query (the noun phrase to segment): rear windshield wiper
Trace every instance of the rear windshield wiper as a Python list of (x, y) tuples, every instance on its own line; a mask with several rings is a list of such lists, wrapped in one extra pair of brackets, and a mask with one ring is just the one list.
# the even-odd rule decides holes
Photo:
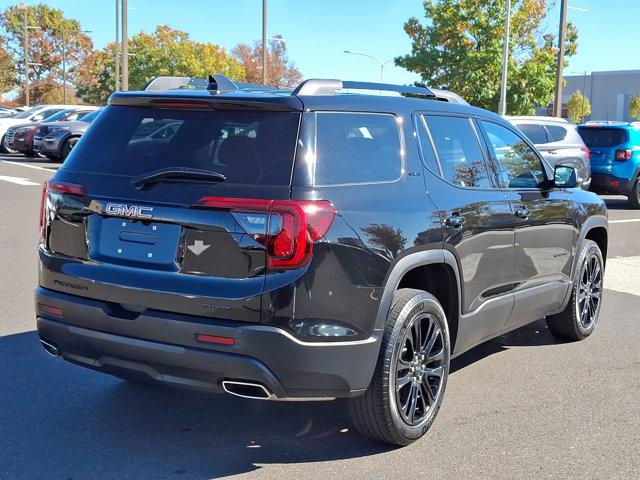
[(153, 184), (163, 181), (180, 180), (203, 181), (226, 182), (226, 176), (220, 173), (206, 170), (183, 167), (169, 167), (149, 172), (144, 174), (132, 180), (133, 185), (138, 189), (142, 189)]

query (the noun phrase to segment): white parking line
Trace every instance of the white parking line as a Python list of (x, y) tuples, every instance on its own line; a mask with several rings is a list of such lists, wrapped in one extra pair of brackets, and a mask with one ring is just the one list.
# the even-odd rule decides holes
[(51, 172), (55, 172), (57, 170), (48, 168), (32, 165), (30, 165), (18, 162), (5, 160), (1, 160), (2, 163), (5, 163), (24, 167), (29, 168), (47, 171)]
[(25, 178), (20, 177), (6, 176), (0, 175), (0, 180), (9, 182), (25, 186), (37, 186), (41, 184), (34, 182), (33, 182)]
[(640, 222), (640, 219), (624, 219), (620, 220), (610, 220), (609, 222), (610, 224), (623, 223), (631, 223)]

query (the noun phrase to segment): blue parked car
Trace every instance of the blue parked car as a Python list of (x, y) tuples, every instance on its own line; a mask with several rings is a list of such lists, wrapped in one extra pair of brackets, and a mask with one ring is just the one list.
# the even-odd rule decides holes
[(639, 183), (640, 165), (640, 122), (629, 123), (617, 122), (589, 122), (578, 127), (578, 131), (591, 153), (591, 163), (592, 181), (590, 189), (598, 194), (616, 194), (628, 196), (630, 207), (640, 209), (640, 187)]

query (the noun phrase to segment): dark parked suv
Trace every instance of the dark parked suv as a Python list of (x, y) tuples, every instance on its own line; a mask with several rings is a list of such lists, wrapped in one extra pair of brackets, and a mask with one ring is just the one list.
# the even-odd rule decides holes
[[(205, 89), (168, 89), (198, 83), (184, 78), (156, 78), (144, 92), (116, 93), (43, 191), (39, 286), (36, 291), (37, 328), (46, 351), (71, 362), (121, 377), (267, 400), (347, 398), (358, 430), (386, 442), (405, 446), (427, 432), (443, 399), (450, 359), (491, 338), (546, 316), (550, 332), (559, 337), (580, 340), (592, 334), (600, 313), (608, 228), (606, 205), (592, 193), (576, 188), (576, 172), (568, 166), (551, 170), (529, 141), (505, 120), (485, 110), (438, 100), (427, 88), (309, 79), (292, 91), (237, 84), (213, 75)], [(383, 89), (402, 94), (379, 95)]]

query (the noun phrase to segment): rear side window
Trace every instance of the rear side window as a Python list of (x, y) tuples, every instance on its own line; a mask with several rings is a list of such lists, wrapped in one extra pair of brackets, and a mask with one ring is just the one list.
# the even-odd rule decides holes
[(611, 147), (619, 145), (628, 141), (628, 133), (625, 129), (615, 128), (603, 128), (599, 127), (595, 128), (589, 127), (580, 127), (578, 131), (584, 142), (589, 147)]
[(537, 144), (544, 144), (549, 142), (546, 131), (542, 125), (538, 124), (517, 124), (518, 128), (527, 136), (532, 143)]
[(395, 181), (400, 178), (402, 161), (399, 127), (395, 116), (390, 114), (344, 113), (318, 112), (316, 119), (316, 150), (315, 185), (328, 185)]
[(491, 188), (492, 186), (480, 144), (478, 138), (469, 118), (438, 116), (424, 116), (434, 143), (444, 178), (454, 185), (462, 187), (485, 188)]
[(565, 127), (553, 125), (547, 125), (547, 128), (552, 138), (551, 141), (555, 142), (564, 141), (567, 136), (568, 131)]
[(264, 111), (197, 111), (120, 106), (109, 106), (101, 113), (65, 163), (65, 168), (79, 171), (123, 175), (134, 177), (167, 167), (187, 167), (207, 170), (220, 173), (227, 177), (227, 183), (271, 185), (289, 185), (290, 181), (300, 118), (300, 113)]

